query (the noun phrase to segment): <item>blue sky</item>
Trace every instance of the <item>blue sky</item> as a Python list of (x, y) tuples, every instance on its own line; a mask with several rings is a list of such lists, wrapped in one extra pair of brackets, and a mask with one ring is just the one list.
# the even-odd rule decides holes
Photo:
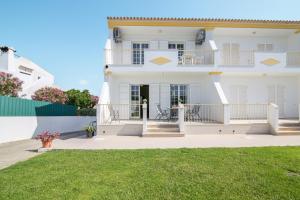
[(93, 94), (98, 95), (103, 81), (102, 69), (103, 63), (103, 49), (107, 34), (107, 27), (106, 16), (134, 16), (157, 17), (197, 17), (220, 18), (234, 18), (300, 20), (300, 0), (294, 0), (189, 0), (178, 1), (174, 0), (109, 0), (111, 1), (98, 0), (0, 0), (1, 10), (0, 39), (0, 44), (14, 47), (19, 55), (29, 58), (53, 74), (57, 85), (64, 89), (76, 88), (81, 89), (89, 89)]

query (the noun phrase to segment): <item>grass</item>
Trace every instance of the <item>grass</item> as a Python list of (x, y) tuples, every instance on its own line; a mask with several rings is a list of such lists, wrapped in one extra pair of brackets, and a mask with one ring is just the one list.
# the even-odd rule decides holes
[(121, 199), (216, 199), (276, 199), (280, 200), (287, 199), (300, 199), (300, 147), (268, 147), (264, 148), (210, 149), (180, 149), (158, 150), (111, 150), (89, 151), (70, 150), (49, 152), (7, 168), (0, 171), (0, 199)]

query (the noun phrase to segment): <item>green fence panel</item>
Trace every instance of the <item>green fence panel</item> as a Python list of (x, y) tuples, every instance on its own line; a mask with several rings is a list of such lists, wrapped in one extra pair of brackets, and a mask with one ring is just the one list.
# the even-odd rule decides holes
[(0, 116), (76, 116), (77, 110), (76, 106), (60, 104), (52, 103), (48, 102), (38, 101), (31, 100), (4, 96), (0, 96)]

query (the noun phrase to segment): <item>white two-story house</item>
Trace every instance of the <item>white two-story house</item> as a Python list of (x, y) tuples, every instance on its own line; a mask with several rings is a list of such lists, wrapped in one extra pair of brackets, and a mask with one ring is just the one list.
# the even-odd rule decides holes
[[(229, 125), (235, 120), (266, 120), (266, 128), (270, 123), (268, 117), (272, 111), (268, 108), (271, 102), (277, 109), (279, 119), (298, 119), (299, 113), (298, 109), (300, 90), (300, 21), (217, 19), (171, 18), (115, 17), (107, 17), (109, 33), (104, 52), (105, 61), (104, 68), (105, 81), (102, 89), (98, 115), (99, 133), (110, 132), (107, 128), (117, 124), (133, 124), (133, 120), (141, 119), (143, 115), (142, 103), (146, 98), (147, 108), (147, 120), (178, 118), (178, 106), (179, 102), (185, 105), (184, 112), (184, 118), (185, 124), (189, 121), (198, 122), (199, 127), (206, 122), (216, 122)], [(224, 119), (224, 109), (219, 110), (218, 105), (226, 105), (230, 107), (226, 111), (228, 120)], [(141, 132), (141, 128), (137, 128), (135, 132)], [(120, 123), (112, 123), (116, 120)], [(122, 132), (121, 128), (115, 128)], [(187, 126), (186, 130), (191, 130)]]
[(34, 92), (39, 89), (47, 86), (49, 87), (54, 86), (54, 76), (41, 67), (25, 57), (19, 56), (15, 53), (16, 51), (12, 48), (4, 46), (1, 47), (0, 52), (0, 72), (10, 73), (15, 77), (19, 78), (23, 82), (22, 86), (22, 90), (19, 95), (20, 97), (30, 99)]

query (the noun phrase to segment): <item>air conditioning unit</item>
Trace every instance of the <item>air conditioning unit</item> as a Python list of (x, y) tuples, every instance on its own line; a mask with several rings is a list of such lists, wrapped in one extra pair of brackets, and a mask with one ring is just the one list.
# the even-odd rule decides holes
[(122, 41), (121, 36), (121, 32), (119, 28), (115, 27), (114, 29), (113, 27), (113, 38), (116, 44), (117, 43), (121, 43)]
[(198, 45), (202, 45), (205, 40), (206, 34), (206, 33), (205, 29), (201, 29), (197, 32), (196, 37), (195, 44)]

